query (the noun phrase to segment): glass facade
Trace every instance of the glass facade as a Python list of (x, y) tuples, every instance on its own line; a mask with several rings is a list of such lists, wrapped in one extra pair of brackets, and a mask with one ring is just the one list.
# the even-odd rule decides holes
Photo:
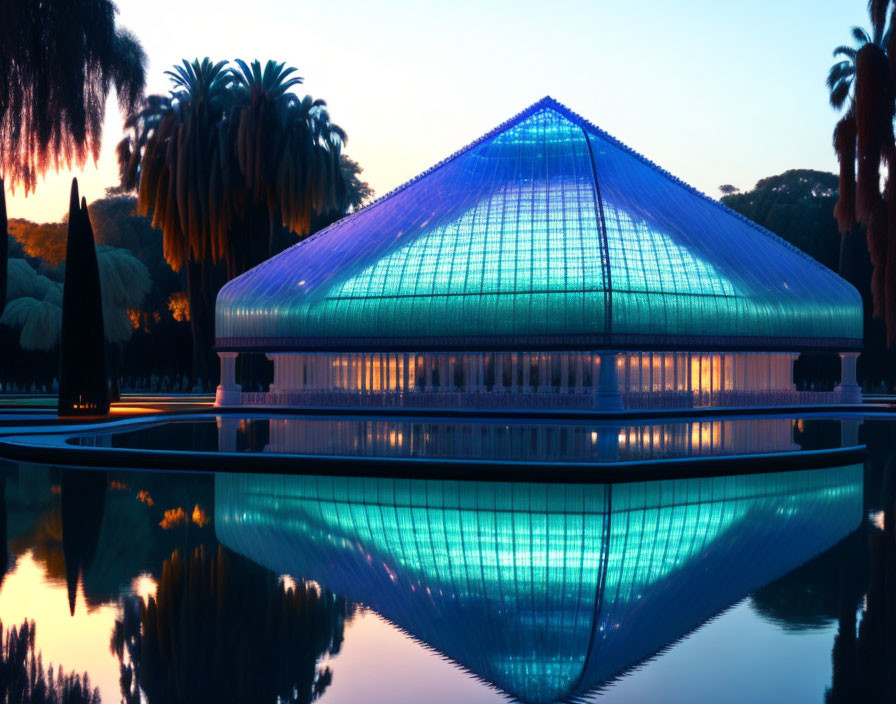
[[(440, 407), (479, 407), (591, 409), (600, 384), (601, 353), (546, 351), (540, 352), (435, 352), (419, 353), (385, 352), (275, 353), (267, 355), (273, 361), (275, 382), (265, 394), (247, 394), (248, 401), (278, 405), (425, 407), (435, 402)], [(628, 352), (608, 357), (610, 364), (615, 357), (617, 384), (625, 408), (665, 408), (758, 405), (771, 402), (781, 405), (807, 402), (828, 403), (838, 400), (837, 392), (797, 392), (792, 382), (792, 364), (798, 355), (786, 353), (734, 352)]]
[(597, 485), (509, 483), (219, 474), (215, 481), (215, 527), (220, 542), (276, 572), (314, 581), (351, 600), (369, 607), (417, 639), (520, 702), (571, 701), (597, 689), (689, 633), (754, 590), (783, 575), (838, 542), (858, 526), (862, 518), (862, 465), (799, 472)]
[[(339, 353), (339, 365), (361, 364), (358, 375), (377, 374), (376, 353), (390, 353), (398, 370), (427, 368), (424, 354), (437, 361), (437, 352), (490, 353), (477, 363), (493, 376), (498, 360), (522, 352), (551, 352), (558, 361), (568, 350), (596, 354), (602, 350), (797, 352), (810, 349), (857, 350), (862, 338), (862, 301), (852, 285), (780, 239), (687, 186), (548, 97), (463, 150), (378, 201), (287, 250), (227, 284), (218, 295), (216, 314), (217, 349), (228, 352), (257, 351), (282, 354), (307, 351)], [(451, 372), (442, 370), (443, 392), (454, 383)], [(702, 393), (703, 382), (679, 390)], [(410, 382), (426, 389), (419, 375)], [(357, 388), (347, 381), (339, 388)]]

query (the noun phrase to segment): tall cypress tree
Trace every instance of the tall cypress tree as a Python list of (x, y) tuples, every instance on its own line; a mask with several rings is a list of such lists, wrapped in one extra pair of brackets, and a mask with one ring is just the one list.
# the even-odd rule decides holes
[(106, 375), (104, 335), (100, 281), (93, 232), (87, 211), (86, 200), (82, 199), (79, 207), (78, 179), (73, 179), (70, 203), (63, 302), (63, 314), (60, 351), (60, 385), (58, 409), (59, 416), (82, 415), (106, 415), (109, 409), (109, 398)]

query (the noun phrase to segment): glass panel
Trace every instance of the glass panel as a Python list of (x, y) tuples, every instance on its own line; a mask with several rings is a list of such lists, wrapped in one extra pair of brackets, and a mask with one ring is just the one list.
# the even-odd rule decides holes
[(691, 189), (548, 98), (474, 144), (374, 204), (294, 246), (226, 285), (218, 297), (215, 334), (228, 345), (262, 345), (266, 338), (278, 338), (278, 344), (354, 346), (380, 339), (425, 340), (449, 349), (454, 338), (470, 339), (548, 335), (621, 335), (623, 349), (637, 349), (628, 336), (666, 336), (673, 342), (720, 337), (736, 347), (738, 336), (798, 339), (801, 347), (816, 345), (849, 346), (862, 337), (862, 313), (859, 295), (848, 283), (779, 239)]

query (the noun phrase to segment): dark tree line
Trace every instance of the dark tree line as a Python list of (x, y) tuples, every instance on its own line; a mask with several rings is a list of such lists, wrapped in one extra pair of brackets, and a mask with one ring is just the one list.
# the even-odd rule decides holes
[[(863, 226), (857, 226), (841, 234), (832, 212), (838, 200), (838, 178), (835, 174), (807, 169), (794, 169), (759, 181), (752, 190), (725, 195), (721, 199), (723, 203), (786, 240), (853, 284), (862, 296), (864, 319), (864, 349), (858, 363), (859, 382), (876, 389), (882, 382), (891, 387), (896, 385), (896, 353), (888, 349), (884, 322), (875, 316), (871, 283), (872, 266), (865, 240)], [(828, 374), (834, 382), (839, 372), (839, 361), (824, 355), (808, 355), (801, 363), (806, 369), (795, 369), (795, 375), (803, 374), (812, 378), (823, 378)]]

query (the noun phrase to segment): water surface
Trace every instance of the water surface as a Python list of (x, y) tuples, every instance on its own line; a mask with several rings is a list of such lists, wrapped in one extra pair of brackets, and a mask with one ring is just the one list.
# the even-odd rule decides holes
[[(7, 567), (0, 589), (0, 615), (5, 629), (33, 619), (35, 653), (69, 672), (87, 673), (103, 702), (292, 701), (414, 703), (418, 702), (578, 701), (749, 702), (889, 701), (893, 646), (893, 573), (894, 425), (866, 420), (856, 437), (870, 446), (866, 463), (774, 473), (615, 483), (560, 484), (244, 474), (71, 469), (31, 464), (4, 464), (1, 527), (5, 532)], [(773, 430), (765, 440), (772, 444), (839, 446), (840, 424), (815, 427), (786, 419), (786, 432)], [(243, 425), (237, 449), (270, 447), (272, 435)], [(419, 433), (389, 423), (362, 440), (380, 452), (392, 432)], [(656, 451), (653, 429), (637, 434), (641, 448)], [(348, 438), (350, 431), (329, 429), (323, 437)], [(127, 443), (155, 441), (152, 430)], [(216, 446), (219, 429), (202, 430)], [(321, 438), (321, 431), (306, 428), (308, 438)], [(587, 448), (592, 430), (581, 430)], [(693, 425), (678, 436), (693, 438)]]

